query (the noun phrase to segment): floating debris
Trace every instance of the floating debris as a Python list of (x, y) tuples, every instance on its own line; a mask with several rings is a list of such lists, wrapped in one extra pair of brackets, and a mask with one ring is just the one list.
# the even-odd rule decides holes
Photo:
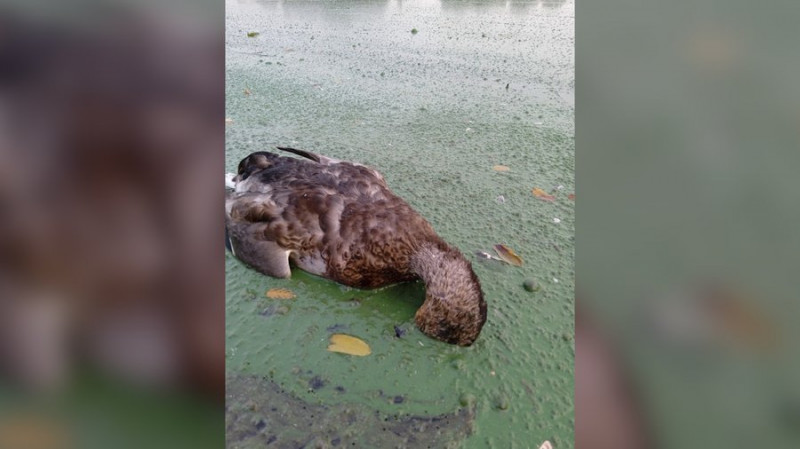
[[(251, 301), (255, 299), (258, 295), (256, 291), (252, 289), (248, 288), (245, 291), (245, 298), (247, 301)], [(227, 174), (226, 177), (227, 179)]]
[(413, 35), (417, 34), (418, 32), (419, 31), (415, 28), (412, 28), (411, 33)]
[(327, 383), (327, 382), (321, 378), (317, 375), (316, 375), (308, 381), (308, 385), (309, 389), (313, 391), (317, 391), (318, 390), (328, 384)]
[(485, 259), (491, 260), (504, 261), (503, 260), (490, 254), (486, 252), (481, 251), (477, 251), (475, 254), (479, 257)]
[(394, 328), (396, 337), (398, 338), (402, 338), (406, 333), (406, 330), (400, 327), (395, 325)]
[(279, 288), (274, 288), (267, 291), (265, 295), (271, 299), (293, 299), (297, 296), (294, 293), (287, 289)]
[(247, 37), (251, 38), (256, 37), (261, 34), (258, 32), (252, 31), (247, 33)]
[(506, 200), (505, 199), (503, 195), (499, 195), (496, 199), (496, 201), (500, 204), (504, 204)]
[(539, 449), (553, 449), (552, 445), (550, 442), (546, 440), (539, 447)]
[(560, 219), (556, 217), (557, 218), (553, 218), (553, 223), (558, 224), (562, 221)]
[(502, 410), (507, 410), (509, 407), (509, 400), (505, 397), (498, 397), (496, 401), (496, 405), (497, 409)]
[(231, 118), (225, 118), (225, 123), (228, 124), (233, 123), (233, 119)]
[(245, 88), (243, 92), (246, 96), (252, 95), (251, 94), (251, 92), (249, 88)]
[(526, 291), (530, 292), (534, 292), (540, 290), (540, 286), (536, 281), (532, 279), (528, 279), (523, 282), (523, 287)]
[(554, 196), (547, 193), (543, 190), (539, 188), (533, 188), (532, 191), (533, 195), (542, 200), (551, 202), (555, 201), (555, 197)]
[(569, 194), (568, 197), (569, 200), (573, 200), (574, 202), (575, 198), (575, 194), (573, 193), (574, 194)]
[[(263, 309), (258, 314), (265, 317), (270, 317), (276, 315), (284, 315), (289, 312), (289, 308), (283, 305), (279, 306), (275, 304), (271, 304)], [(260, 308), (264, 306), (259, 306)]]
[(517, 266), (523, 266), (523, 260), (510, 248), (502, 244), (497, 244), (493, 246), (497, 253), (502, 260), (512, 265)]
[(344, 334), (333, 334), (330, 338), (330, 344), (327, 349), (332, 352), (336, 352), (359, 356), (365, 356), (371, 354), (371, 349), (364, 341), (358, 338)]
[(493, 168), (493, 170), (500, 172), (506, 172), (510, 171), (510, 167), (503, 165), (494, 165)]
[(337, 333), (347, 329), (349, 326), (345, 324), (335, 324), (326, 328), (326, 331), (333, 333)]
[(259, 315), (267, 317), (269, 317), (275, 314), (277, 307), (273, 304), (260, 311)]

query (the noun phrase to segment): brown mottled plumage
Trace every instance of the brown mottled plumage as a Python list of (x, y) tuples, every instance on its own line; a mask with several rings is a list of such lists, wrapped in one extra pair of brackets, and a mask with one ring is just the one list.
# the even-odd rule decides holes
[(479, 282), (469, 263), (457, 249), (450, 246), (437, 235), (429, 223), (401, 198), (390, 191), (380, 173), (363, 165), (337, 160), (300, 150), (278, 147), (306, 158), (302, 159), (280, 156), (267, 152), (254, 152), (240, 162), (234, 188), (226, 197), (226, 228), (232, 251), (239, 259), (268, 275), (278, 277), (290, 277), (290, 261), (299, 268), (349, 286), (360, 288), (375, 288), (399, 282), (421, 279), (426, 283), (426, 299), (414, 317), (421, 331), (432, 337), (449, 343), (467, 346), (474, 342), (486, 320), (486, 306)]

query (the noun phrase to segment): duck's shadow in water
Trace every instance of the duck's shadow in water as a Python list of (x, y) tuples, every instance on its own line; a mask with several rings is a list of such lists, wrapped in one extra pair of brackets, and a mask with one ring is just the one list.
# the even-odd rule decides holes
[[(293, 268), (292, 277), (295, 282), (313, 286), (315, 290), (320, 290), (327, 300), (320, 304), (319, 308), (331, 306), (344, 311), (334, 314), (335, 317), (343, 318), (342, 313), (348, 314), (354, 313), (353, 309), (357, 309), (364, 314), (382, 319), (387, 329), (391, 329), (395, 326), (414, 327), (414, 316), (425, 300), (425, 284), (420, 281), (405, 282), (371, 290), (359, 289), (344, 286), (318, 276)], [(330, 323), (333, 327), (339, 323)]]

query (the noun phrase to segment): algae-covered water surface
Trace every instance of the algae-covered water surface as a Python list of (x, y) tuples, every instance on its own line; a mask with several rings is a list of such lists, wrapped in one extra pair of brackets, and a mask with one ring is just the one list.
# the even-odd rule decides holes
[[(226, 253), (227, 442), (229, 447), (536, 447), (548, 439), (556, 449), (573, 447), (574, 127), (574, 1), (471, 2), (451, 1), (323, 2), (226, 1), (226, 171), (232, 172), (247, 153), (286, 145), (367, 164), (381, 171), (390, 187), (425, 217), (443, 238), (466, 254), (481, 282), (488, 305), (488, 320), (477, 342), (467, 349), (430, 339), (415, 328), (413, 317), (424, 298), (424, 286), (417, 281), (377, 290), (357, 290), (293, 269), (292, 279), (273, 279), (257, 273)], [(358, 337), (370, 346), (371, 354), (361, 357), (327, 351), (331, 335), (339, 333)], [(521, 268), (477, 256), (501, 242), (524, 259)], [(270, 298), (265, 294), (276, 287), (291, 290), (293, 299)]]

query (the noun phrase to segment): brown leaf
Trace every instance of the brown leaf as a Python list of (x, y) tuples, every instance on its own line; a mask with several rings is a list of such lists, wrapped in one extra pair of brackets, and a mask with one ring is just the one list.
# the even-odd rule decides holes
[(533, 195), (542, 200), (551, 202), (555, 201), (555, 197), (546, 193), (545, 191), (539, 188), (533, 188), (532, 191)]
[(573, 193), (574, 194), (569, 194), (568, 197), (569, 200), (573, 200), (574, 202), (575, 198), (575, 194)]
[(517, 266), (522, 266), (523, 262), (522, 258), (515, 253), (512, 249), (502, 244), (497, 244), (493, 246), (495, 250), (501, 259), (510, 264)]
[(510, 167), (503, 165), (495, 165), (492, 169), (498, 172), (505, 172), (510, 171)]
[(274, 299), (293, 299), (297, 296), (294, 293), (287, 289), (279, 288), (274, 288), (267, 291), (265, 295), (269, 298)]

